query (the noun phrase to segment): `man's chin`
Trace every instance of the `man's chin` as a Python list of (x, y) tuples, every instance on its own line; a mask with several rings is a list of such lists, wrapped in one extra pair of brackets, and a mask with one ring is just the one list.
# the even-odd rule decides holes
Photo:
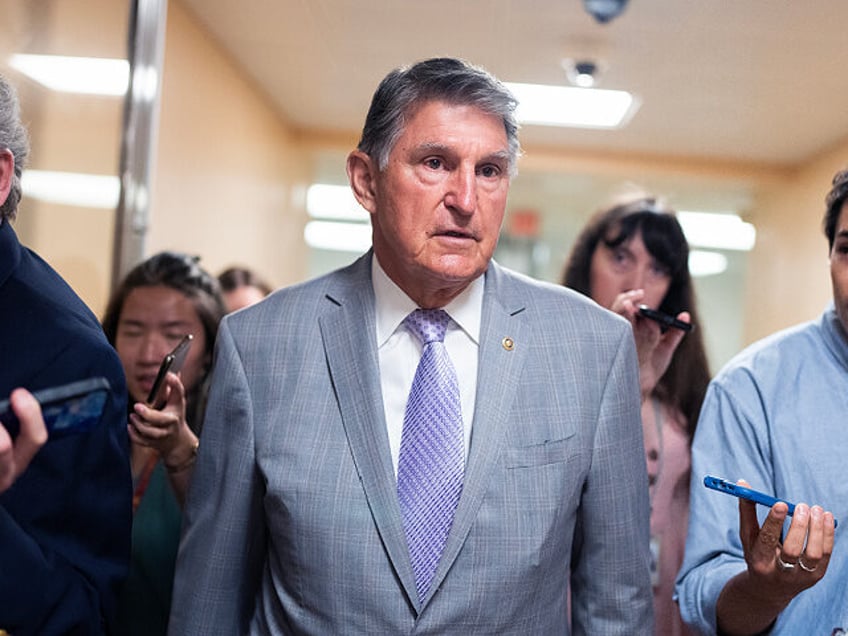
[(456, 283), (469, 282), (475, 279), (486, 270), (488, 261), (481, 261), (480, 257), (472, 258), (465, 256), (451, 255), (447, 255), (440, 258), (431, 271), (437, 276), (446, 282), (452, 282)]

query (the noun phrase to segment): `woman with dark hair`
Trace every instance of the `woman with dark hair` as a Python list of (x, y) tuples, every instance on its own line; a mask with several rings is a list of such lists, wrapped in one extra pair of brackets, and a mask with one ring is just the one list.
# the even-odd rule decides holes
[[(117, 634), (166, 634), (183, 504), (196, 457), (217, 328), (225, 309), (217, 280), (198, 265), (198, 258), (174, 252), (162, 252), (151, 257), (130, 271), (110, 299), (102, 323), (108, 340), (115, 348), (124, 368), (129, 394), (129, 431), (134, 492), (131, 569), (121, 597)], [(147, 401), (163, 358), (188, 334), (193, 336), (191, 347), (179, 374), (168, 373), (165, 380), (164, 400), (151, 406)]]
[(228, 312), (234, 311), (253, 304), (261, 300), (271, 292), (272, 288), (253, 271), (247, 268), (234, 266), (226, 269), (219, 274), (218, 278)]
[(577, 239), (567, 263), (562, 282), (629, 320), (632, 325), (639, 360), (642, 397), (642, 415), (651, 507), (651, 544), (656, 634), (664, 636), (688, 633), (672, 598), (675, 578), (682, 562), (687, 526), (691, 456), (690, 445), (710, 376), (701, 330), (696, 328), (688, 334), (676, 328), (666, 328), (640, 314), (639, 306), (644, 305), (694, 325), (699, 324), (694, 291), (688, 265), (689, 248), (682, 230), (673, 212), (650, 197), (642, 197), (601, 211), (592, 217)]

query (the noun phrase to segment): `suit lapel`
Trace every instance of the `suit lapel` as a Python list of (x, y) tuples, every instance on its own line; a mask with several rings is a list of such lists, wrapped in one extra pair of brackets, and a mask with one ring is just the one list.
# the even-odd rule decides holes
[(379, 364), (375, 339), (376, 323), (373, 288), (370, 281), (370, 252), (347, 271), (339, 286), (327, 295), (328, 301), (336, 306), (333, 311), (325, 312), (319, 319), (324, 349), (337, 398), (344, 428), (352, 454), (375, 524), (395, 569), (411, 601), (417, 609), (419, 604), (397, 497), (395, 476), (391, 460), (378, 370)]
[(519, 377), (526, 360), (526, 346), (522, 346), (529, 341), (530, 328), (521, 316), (526, 307), (522, 299), (512, 299), (506, 293), (504, 277), (495, 263), (491, 263), (486, 275), (481, 327), (477, 387), (471, 441), (461, 497), (445, 549), (430, 588), (430, 595), (437, 589), (455, 560), (472, 526), (491, 480), (491, 475), (496, 467), (516, 390), (515, 378)]

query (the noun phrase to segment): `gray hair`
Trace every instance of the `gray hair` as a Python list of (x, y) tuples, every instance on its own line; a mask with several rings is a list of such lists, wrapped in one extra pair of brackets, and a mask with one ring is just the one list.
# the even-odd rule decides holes
[(29, 152), (29, 140), (27, 131), (21, 120), (19, 104), (15, 88), (0, 74), (0, 149), (11, 151), (14, 158), (14, 174), (9, 195), (0, 207), (0, 220), (13, 220), (16, 216), (18, 204), (22, 196), (21, 177)]
[(502, 119), (508, 140), (508, 156), (510, 177), (517, 173), (517, 160), (521, 151), (518, 136), (518, 125), (514, 112), (518, 101), (501, 82), (485, 70), (458, 59), (448, 58), (435, 58), (419, 62), (411, 66), (395, 69), (384, 78), (374, 94), (366, 119), (358, 149), (376, 160), (381, 171), (387, 167), (390, 152), (401, 135), (407, 118), (411, 117), (419, 106), (428, 101), (443, 101), (450, 104), (474, 106), (487, 113)]

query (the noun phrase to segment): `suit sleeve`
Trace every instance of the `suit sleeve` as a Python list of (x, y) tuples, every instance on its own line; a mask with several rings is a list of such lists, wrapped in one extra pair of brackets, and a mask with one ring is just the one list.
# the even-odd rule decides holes
[(256, 470), (252, 401), (245, 373), (234, 341), (225, 318), (218, 335), (212, 385), (201, 437), (197, 462), (187, 500), (177, 563), (169, 631), (174, 636), (204, 636), (212, 633), (239, 634), (247, 632), (264, 563), (265, 544), (261, 502), (263, 487)]
[(640, 408), (638, 369), (633, 339), (629, 332), (623, 331), (601, 398), (590, 473), (581, 500), (576, 532), (571, 585), (573, 634), (653, 635), (653, 611), (649, 567), (649, 505)]
[(33, 634), (105, 634), (115, 611), (119, 587), (126, 575), (129, 561), (131, 513), (131, 487), (126, 426), (126, 390), (120, 362), (104, 340), (99, 348), (93, 346), (72, 348), (50, 365), (44, 375), (34, 379), (35, 385), (46, 386), (68, 381), (75, 375), (106, 375), (113, 387), (99, 425), (89, 432), (48, 441), (18, 481), (0, 499), (0, 627), (17, 636)]

